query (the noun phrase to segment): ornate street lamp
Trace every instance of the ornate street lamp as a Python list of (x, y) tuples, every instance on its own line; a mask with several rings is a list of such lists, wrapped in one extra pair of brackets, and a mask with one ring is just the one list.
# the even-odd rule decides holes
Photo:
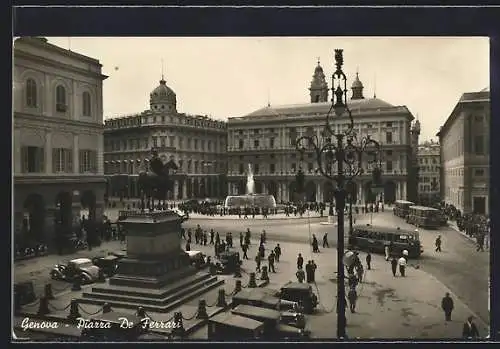
[[(326, 117), (326, 123), (321, 139), (315, 135), (302, 136), (296, 140), (296, 147), (303, 157), (305, 150), (313, 151), (318, 165), (318, 172), (336, 186), (334, 193), (338, 220), (337, 287), (337, 312), (338, 316), (337, 327), (337, 339), (346, 339), (346, 325), (345, 310), (346, 306), (344, 258), (344, 213), (347, 195), (346, 184), (352, 181), (355, 177), (364, 174), (363, 163), (364, 159), (370, 167), (374, 168), (374, 185), (379, 180), (381, 160), (379, 156), (380, 152), (380, 146), (378, 142), (367, 136), (358, 141), (354, 129), (354, 123), (352, 115), (347, 105), (347, 81), (346, 76), (342, 70), (343, 60), (343, 49), (335, 49), (336, 70), (332, 76), (332, 105)], [(347, 119), (348, 123), (347, 128), (344, 132), (336, 132), (333, 126), (334, 119)]]

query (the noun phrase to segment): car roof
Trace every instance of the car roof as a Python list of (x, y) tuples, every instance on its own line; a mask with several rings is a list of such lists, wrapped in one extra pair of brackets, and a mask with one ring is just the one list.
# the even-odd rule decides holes
[(292, 289), (290, 288), (296, 289), (307, 290), (311, 289), (311, 286), (309, 284), (305, 283), (293, 282), (289, 282), (282, 287), (282, 289)]
[(214, 322), (231, 326), (253, 330), (260, 329), (263, 325), (263, 323), (249, 318), (233, 314), (229, 312), (224, 312), (214, 316), (209, 319), (210, 322)]
[(74, 259), (69, 262), (73, 263), (78, 264), (90, 263), (92, 262), (91, 259), (87, 258), (76, 258), (78, 259)]
[(370, 224), (366, 225), (356, 225), (352, 228), (356, 229), (371, 232), (391, 233), (396, 234), (408, 234), (415, 235), (416, 233), (417, 232), (411, 230), (405, 229), (400, 229), (399, 227), (379, 226), (368, 225)]
[(254, 316), (260, 318), (270, 319), (277, 320), (280, 318), (280, 312), (276, 310), (260, 307), (248, 305), (239, 305), (230, 311), (234, 314), (239, 315), (246, 317)]

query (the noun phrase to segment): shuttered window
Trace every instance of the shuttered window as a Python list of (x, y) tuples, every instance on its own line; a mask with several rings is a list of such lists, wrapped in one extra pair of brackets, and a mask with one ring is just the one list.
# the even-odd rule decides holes
[(21, 148), (21, 157), (22, 161), (21, 172), (24, 173), (40, 173), (44, 172), (45, 162), (44, 163), (45, 157), (45, 149), (41, 147), (25, 146)]
[(53, 151), (53, 172), (58, 173), (69, 173), (73, 172), (73, 158), (72, 149), (62, 148), (54, 148)]
[(92, 173), (96, 173), (97, 171), (97, 152), (94, 150), (86, 150), (84, 149), (79, 151), (79, 169), (80, 173), (85, 173), (89, 172)]

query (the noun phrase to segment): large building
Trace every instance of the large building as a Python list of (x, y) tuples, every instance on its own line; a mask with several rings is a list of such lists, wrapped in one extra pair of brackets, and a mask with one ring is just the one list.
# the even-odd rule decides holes
[(22, 37), (14, 42), (13, 97), (14, 110), (13, 147), (14, 202), (16, 241), (26, 240), (53, 243), (55, 231), (69, 236), (82, 205), (88, 208), (91, 216), (98, 218), (102, 215), (105, 186), (103, 167), (103, 121), (102, 84), (106, 76), (101, 73), (101, 65), (98, 60), (49, 44), (45, 38), (33, 37)]
[(418, 146), (418, 154), (417, 152), (419, 171), (419, 181), (418, 190), (419, 202), (427, 205), (431, 203), (440, 201), (440, 144), (431, 140), (423, 143)]
[[(294, 182), (296, 171), (302, 166), (306, 175), (307, 201), (331, 201), (332, 184), (315, 171), (317, 164), (311, 151), (301, 160), (294, 146), (295, 139), (305, 134), (315, 134), (320, 138), (326, 115), (332, 105), (328, 100), (328, 87), (323, 69), (318, 62), (309, 90), (310, 103), (304, 104), (273, 106), (269, 105), (242, 117), (228, 118), (228, 194), (241, 194), (245, 192), (246, 173), (249, 163), (253, 168), (256, 192), (271, 194), (275, 196), (278, 202), (285, 202), (294, 200)], [(413, 116), (406, 106), (396, 106), (377, 98), (363, 98), (363, 85), (357, 74), (352, 84), (352, 98), (347, 102), (355, 121), (355, 130), (359, 138), (368, 134), (382, 144), (384, 191), (383, 195), (385, 202), (392, 202), (398, 199), (416, 199), (417, 192), (416, 153), (420, 126), (417, 121), (412, 128)], [(371, 174), (365, 170), (365, 174), (356, 179), (353, 190), (354, 202), (364, 202), (368, 199), (374, 199), (371, 190)], [(339, 118), (333, 127), (339, 133), (347, 127), (348, 118)]]
[(471, 92), (463, 94), (437, 135), (441, 146), (441, 195), (445, 203), (453, 205), (463, 213), (489, 214), (489, 155), (490, 93), (487, 88), (479, 92)]
[(174, 192), (169, 194), (171, 199), (182, 199), (226, 196), (226, 186), (225, 175), (227, 168), (226, 145), (226, 122), (211, 119), (207, 116), (191, 115), (177, 112), (177, 96), (162, 77), (158, 85), (150, 94), (150, 108), (140, 113), (105, 120), (104, 143), (104, 166), (108, 184), (108, 195), (114, 197), (139, 198), (138, 174), (146, 168), (146, 160), (150, 157), (152, 148), (156, 148), (165, 161), (173, 160), (179, 168), (174, 177)]

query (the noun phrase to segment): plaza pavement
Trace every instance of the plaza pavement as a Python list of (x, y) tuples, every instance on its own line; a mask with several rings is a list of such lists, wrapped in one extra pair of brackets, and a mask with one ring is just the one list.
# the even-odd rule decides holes
[[(463, 322), (472, 312), (448, 289), (436, 279), (424, 271), (409, 266), (406, 278), (392, 276), (389, 265), (382, 256), (372, 255), (373, 270), (366, 271), (364, 282), (358, 287), (359, 298), (356, 313), (347, 313), (348, 324), (347, 333), (350, 338), (399, 339), (411, 338), (426, 339), (460, 338)], [(312, 332), (312, 338), (334, 338), (336, 334), (336, 317), (335, 306), (336, 284), (336, 250), (332, 248), (323, 248), (320, 253), (313, 254), (307, 244), (281, 243), (283, 254), (281, 260), (276, 266), (277, 274), (270, 273), (270, 283), (268, 287), (277, 289), (288, 281), (295, 279), (297, 253), (302, 253), (305, 260), (314, 259), (318, 267), (314, 289), (319, 294), (320, 305), (317, 313), (307, 317), (307, 326)], [(439, 303), (446, 292), (450, 292), (455, 302), (455, 309), (453, 313), (453, 321), (446, 323)], [(243, 266), (245, 272), (242, 278), (244, 286), (248, 281), (248, 273), (255, 270), (254, 258), (256, 251), (256, 240), (249, 253), (250, 260), (245, 260)], [(76, 294), (68, 291), (58, 296), (51, 303), (55, 309), (62, 309)], [(182, 306), (180, 310), (187, 319), (196, 312), (198, 301), (196, 299)], [(235, 279), (228, 275), (224, 288), (228, 296), (234, 288)], [(192, 250), (199, 250), (213, 256), (213, 246), (192, 245)], [(209, 305), (214, 305), (218, 290), (216, 289), (203, 296)], [(486, 335), (488, 326), (479, 319), (475, 319), (482, 337)], [(150, 316), (155, 320), (169, 320), (172, 314), (161, 314), (151, 313)], [(206, 329), (202, 328), (194, 333), (190, 338), (195, 339), (206, 338)], [(87, 312), (95, 312), (99, 307), (88, 305), (82, 305)], [(103, 247), (99, 252), (104, 252), (119, 244), (110, 243), (107, 248)], [(276, 244), (270, 241), (269, 248), (273, 248)], [(183, 321), (187, 328), (191, 321)], [(215, 310), (211, 307), (209, 313)], [(364, 260), (363, 252), (360, 257)]]

